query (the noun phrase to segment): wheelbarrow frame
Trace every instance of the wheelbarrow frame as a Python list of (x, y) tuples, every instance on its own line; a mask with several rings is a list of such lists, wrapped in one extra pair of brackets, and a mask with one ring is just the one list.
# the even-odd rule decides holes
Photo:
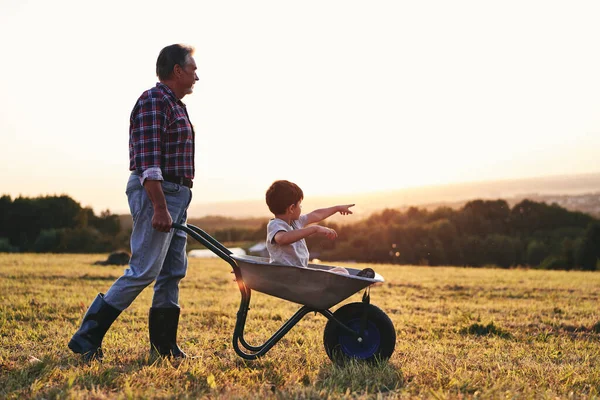
[[(251, 289), (247, 287), (243, 280), (241, 270), (236, 261), (232, 256), (232, 252), (209, 234), (194, 225), (173, 223), (171, 227), (184, 231), (231, 266), (241, 293), (241, 300), (233, 336), (233, 347), (236, 353), (241, 357), (248, 360), (254, 360), (264, 355), (306, 315), (311, 312), (319, 313), (336, 324), (345, 331), (356, 338), (359, 342), (362, 341), (361, 337), (361, 333), (350, 328), (337, 319), (329, 309), (322, 309), (311, 307), (304, 305), (277, 330), (272, 336), (261, 345), (257, 346), (250, 345), (244, 338), (244, 331), (249, 309), (250, 309)], [(369, 297), (366, 292), (362, 302), (369, 303)]]

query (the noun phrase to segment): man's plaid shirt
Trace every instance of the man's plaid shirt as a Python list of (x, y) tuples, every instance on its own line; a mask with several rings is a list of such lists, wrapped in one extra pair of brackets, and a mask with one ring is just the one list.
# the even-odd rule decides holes
[(155, 87), (145, 92), (141, 95), (133, 109), (130, 119), (130, 138), (129, 142), (130, 170), (138, 172), (141, 177), (142, 183), (145, 179), (162, 180), (162, 174), (193, 179), (194, 174), (195, 134), (184, 103), (176, 97), (169, 87), (159, 82)]

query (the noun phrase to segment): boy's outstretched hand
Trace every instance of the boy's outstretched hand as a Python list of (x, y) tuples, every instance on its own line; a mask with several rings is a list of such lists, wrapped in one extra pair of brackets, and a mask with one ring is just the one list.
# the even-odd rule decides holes
[(338, 210), (338, 212), (342, 215), (346, 215), (353, 214), (353, 212), (349, 210), (349, 208), (355, 206), (355, 204), (349, 204), (347, 205), (341, 205), (337, 206)]

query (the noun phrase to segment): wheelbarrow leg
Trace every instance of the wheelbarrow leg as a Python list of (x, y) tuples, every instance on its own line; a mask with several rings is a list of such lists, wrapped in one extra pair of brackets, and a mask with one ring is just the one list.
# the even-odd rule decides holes
[[(245, 359), (252, 360), (259, 358), (265, 354), (307, 314), (316, 310), (307, 306), (303, 306), (287, 321), (263, 344), (259, 346), (255, 346), (249, 345), (243, 337), (245, 325), (248, 313), (251, 294), (251, 290), (244, 286), (244, 290), (242, 290), (242, 298), (239, 311), (238, 311), (236, 324), (233, 337), (233, 345), (234, 349), (239, 356)], [(240, 348), (240, 344), (247, 350), (253, 352), (251, 355)]]

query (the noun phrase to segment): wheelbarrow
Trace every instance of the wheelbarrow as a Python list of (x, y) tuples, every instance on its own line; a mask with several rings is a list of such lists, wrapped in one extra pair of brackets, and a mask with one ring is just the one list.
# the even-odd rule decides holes
[[(269, 259), (260, 257), (235, 255), (217, 240), (196, 226), (173, 223), (172, 227), (183, 231), (203, 245), (231, 266), (241, 293), (241, 300), (233, 336), (233, 348), (240, 357), (249, 360), (254, 360), (264, 355), (307, 314), (312, 312), (320, 314), (327, 318), (323, 339), (326, 353), (333, 362), (342, 365), (353, 359), (370, 362), (388, 359), (394, 351), (396, 336), (394, 327), (390, 319), (381, 309), (370, 303), (370, 286), (375, 283), (385, 281), (377, 272), (373, 278), (357, 276), (359, 269), (347, 268), (349, 275), (328, 272), (335, 267), (309, 263), (308, 268), (270, 263)], [(251, 345), (244, 338), (244, 331), (249, 309), (252, 290), (296, 303), (303, 306), (279, 328), (272, 336), (261, 345)], [(328, 309), (365, 288), (361, 302), (349, 303), (332, 312)]]

